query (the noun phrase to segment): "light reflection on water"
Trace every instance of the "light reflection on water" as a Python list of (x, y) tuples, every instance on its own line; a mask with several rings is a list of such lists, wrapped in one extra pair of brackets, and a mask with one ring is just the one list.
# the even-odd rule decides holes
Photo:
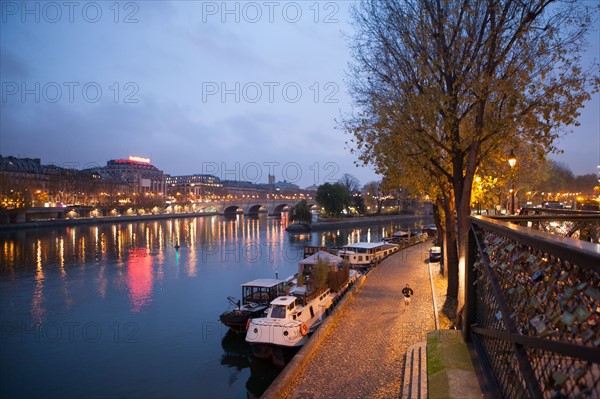
[(374, 241), (391, 234), (398, 226), (387, 224), (363, 228), (296, 234), (286, 234), (287, 218), (238, 216), (234, 218), (208, 217), (20, 231), (0, 234), (0, 397), (144, 397), (236, 397), (259, 396), (279, 371), (250, 357), (245, 341), (230, 336), (218, 320), (218, 315), (227, 308), (227, 295), (239, 296), (240, 284), (256, 278), (279, 276), (283, 278), (295, 273), (304, 245), (338, 246), (369, 238)]

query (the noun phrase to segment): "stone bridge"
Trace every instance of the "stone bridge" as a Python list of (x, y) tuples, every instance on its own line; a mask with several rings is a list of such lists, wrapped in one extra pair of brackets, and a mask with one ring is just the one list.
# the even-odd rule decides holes
[[(6, 222), (10, 223), (52, 219), (72, 219), (96, 217), (113, 217), (122, 215), (129, 216), (153, 214), (216, 213), (223, 215), (233, 215), (240, 213), (247, 215), (257, 215), (262, 212), (271, 215), (280, 215), (282, 211), (294, 208), (302, 199), (260, 199), (237, 199), (205, 202), (182, 205), (176, 204), (169, 205), (164, 208), (160, 207), (149, 208), (136, 205), (130, 205), (115, 207), (76, 206), (53, 208), (32, 208), (17, 215), (15, 220)], [(320, 209), (314, 200), (308, 199), (307, 204), (313, 210)]]
[[(217, 212), (224, 215), (232, 215), (240, 212), (246, 215), (256, 215), (264, 211), (269, 215), (278, 215), (287, 208), (291, 209), (299, 203), (302, 199), (254, 199), (252, 200), (234, 200), (197, 203), (191, 206), (197, 211), (210, 212)], [(308, 206), (314, 209), (319, 209), (314, 200), (307, 200)]]

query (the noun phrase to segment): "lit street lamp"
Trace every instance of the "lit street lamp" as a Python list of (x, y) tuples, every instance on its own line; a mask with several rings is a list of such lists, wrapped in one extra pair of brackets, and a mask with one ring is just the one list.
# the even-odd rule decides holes
[(514, 178), (514, 173), (513, 169), (516, 164), (517, 160), (514, 152), (511, 148), (510, 156), (509, 154), (508, 162), (511, 168), (511, 184), (512, 186), (510, 192), (511, 190), (511, 214), (515, 215), (515, 199)]
[(478, 187), (477, 196), (477, 214), (480, 215), (481, 215), (481, 197), (482, 195), (481, 190), (482, 192), (481, 178), (480, 176), (476, 176), (475, 178), (475, 182), (478, 184), (477, 189)]

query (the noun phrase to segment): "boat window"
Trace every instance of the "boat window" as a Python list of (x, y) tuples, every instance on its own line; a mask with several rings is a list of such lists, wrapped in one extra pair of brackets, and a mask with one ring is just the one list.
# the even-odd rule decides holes
[(363, 257), (362, 256), (358, 256), (358, 260), (359, 262), (363, 260)]
[(271, 317), (274, 318), (285, 318), (286, 314), (286, 307), (282, 305), (275, 305), (272, 310), (271, 313)]
[(311, 318), (314, 318), (314, 311), (312, 306), (310, 306), (309, 311), (310, 309)]

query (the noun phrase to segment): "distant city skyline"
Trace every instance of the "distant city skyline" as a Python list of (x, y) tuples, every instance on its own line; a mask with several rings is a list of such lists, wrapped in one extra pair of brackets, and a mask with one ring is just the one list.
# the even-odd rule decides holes
[[(352, 34), (348, 10), (352, 2), (30, 2), (2, 2), (0, 69), (3, 90), (0, 102), (0, 154), (43, 159), (42, 163), (82, 169), (105, 164), (108, 160), (137, 156), (151, 159), (152, 164), (171, 175), (213, 174), (222, 179), (267, 183), (269, 174), (304, 187), (338, 180), (345, 172), (355, 175), (363, 185), (379, 178), (370, 167), (354, 167), (355, 157), (344, 143), (352, 138), (339, 129), (336, 119), (353, 110), (344, 80), (350, 56), (346, 37)], [(597, 92), (581, 111), (580, 126), (567, 128), (574, 132), (556, 142), (565, 153), (550, 157), (567, 165), (577, 175), (596, 173), (600, 160), (600, 96)], [(596, 20), (596, 31), (588, 36), (591, 45), (584, 62), (600, 59), (600, 25)]]

